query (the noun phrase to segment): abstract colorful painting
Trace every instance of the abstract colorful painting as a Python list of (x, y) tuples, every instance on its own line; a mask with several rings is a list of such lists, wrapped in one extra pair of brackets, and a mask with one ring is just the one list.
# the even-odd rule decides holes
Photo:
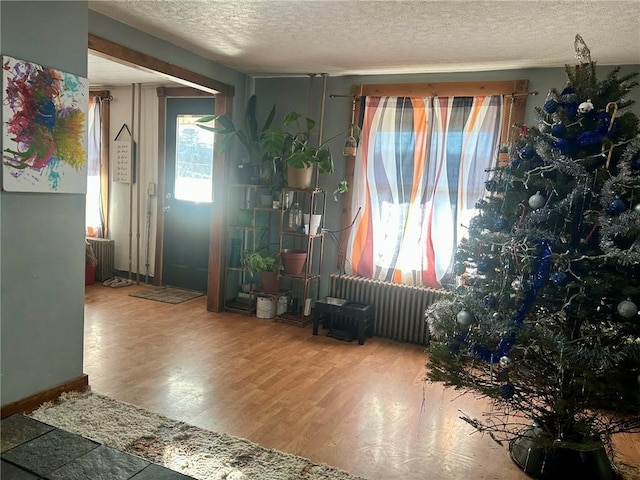
[(86, 193), (88, 84), (87, 80), (79, 76), (4, 55), (2, 61), (3, 74), (2, 91), (2, 121), (3, 133), (2, 156), (3, 187), (5, 191), (24, 192)]

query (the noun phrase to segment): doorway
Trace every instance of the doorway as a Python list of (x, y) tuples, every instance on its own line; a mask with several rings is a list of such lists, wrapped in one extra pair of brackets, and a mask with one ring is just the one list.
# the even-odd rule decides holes
[(198, 127), (195, 123), (199, 117), (215, 114), (215, 101), (213, 97), (201, 97), (197, 98), (167, 98), (166, 111), (165, 169), (163, 211), (164, 221), (162, 259), (162, 284), (204, 292), (207, 292), (210, 233), (213, 193), (213, 159), (214, 155), (213, 134)]

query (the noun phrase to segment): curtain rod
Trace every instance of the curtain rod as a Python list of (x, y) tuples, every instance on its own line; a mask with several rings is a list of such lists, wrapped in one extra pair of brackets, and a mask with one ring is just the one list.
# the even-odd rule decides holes
[[(331, 98), (351, 98), (355, 100), (359, 99), (364, 95), (357, 95), (335, 94), (329, 94), (330, 99)], [(505, 95), (513, 98), (515, 97), (526, 96), (530, 95), (534, 96), (539, 94), (539, 92), (537, 91), (530, 91), (532, 92), (519, 93), (515, 93), (515, 92)], [(436, 95), (431, 95), (434, 96), (438, 96)]]

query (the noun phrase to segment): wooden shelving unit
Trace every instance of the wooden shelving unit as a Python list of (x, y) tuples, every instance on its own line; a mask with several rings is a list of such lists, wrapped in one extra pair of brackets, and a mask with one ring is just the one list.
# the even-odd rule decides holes
[[(280, 224), (280, 251), (286, 248), (290, 248), (307, 251), (307, 257), (303, 272), (299, 275), (283, 274), (280, 281), (280, 288), (289, 292), (289, 308), (286, 312), (276, 316), (276, 321), (305, 326), (313, 321), (310, 305), (318, 299), (320, 288), (320, 275), (323, 258), (325, 237), (321, 229), (325, 219), (326, 201), (326, 193), (320, 189), (300, 189), (286, 188), (283, 192), (283, 199), (287, 193), (292, 193), (294, 197), (291, 203), (298, 202), (303, 213), (322, 215), (319, 232), (314, 235), (307, 235), (300, 231), (293, 231), (288, 228), (287, 216), (290, 212), (282, 204)], [(309, 305), (305, 308), (307, 301)]]
[[(273, 209), (271, 204), (263, 203), (262, 196), (272, 197), (269, 188), (262, 185), (244, 184), (230, 184), (227, 217), (225, 275), (225, 310), (251, 315), (256, 313), (256, 295), (260, 293), (253, 285), (254, 279), (250, 278), (249, 274), (241, 265), (240, 260), (243, 251), (253, 251), (259, 247), (264, 246), (268, 249), (272, 244), (274, 252), (278, 249), (282, 217), (281, 209)], [(241, 286), (250, 284), (248, 291), (243, 291)]]

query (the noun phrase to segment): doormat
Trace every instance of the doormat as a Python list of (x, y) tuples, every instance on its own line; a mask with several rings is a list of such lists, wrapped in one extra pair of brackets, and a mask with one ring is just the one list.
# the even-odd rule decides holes
[(204, 293), (195, 291), (184, 290), (167, 287), (159, 287), (155, 288), (152, 288), (129, 294), (129, 296), (141, 298), (173, 304), (178, 304), (204, 295)]

